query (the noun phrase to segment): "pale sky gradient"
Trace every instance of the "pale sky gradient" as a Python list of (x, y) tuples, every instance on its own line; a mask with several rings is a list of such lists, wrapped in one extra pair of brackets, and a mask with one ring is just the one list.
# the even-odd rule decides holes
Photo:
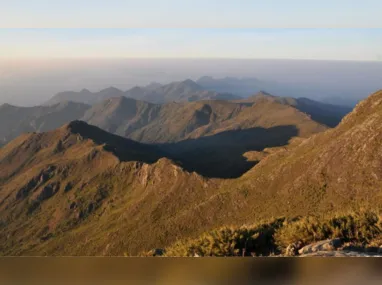
[(382, 0), (322, 0), (318, 1), (308, 0), (11, 0), (0, 0), (0, 27), (7, 28), (23, 28), (27, 27), (36, 28), (73, 28), (86, 27), (99, 28), (104, 27), (143, 28), (231, 28), (235, 27), (248, 28), (339, 28), (343, 27), (350, 28), (382, 28), (382, 18), (379, 13), (382, 9)]
[[(354, 97), (365, 96), (380, 87), (382, 76), (382, 0), (142, 0), (0, 0), (0, 104), (4, 102), (26, 105), (40, 103), (63, 90), (80, 90), (85, 87), (95, 91), (112, 85), (125, 90), (136, 84), (143, 85), (152, 81), (167, 82), (189, 78), (195, 79), (203, 75), (251, 77), (293, 85), (293, 92), (278, 95), (315, 97), (336, 96)], [(284, 61), (284, 59), (312, 59), (313, 61)], [(319, 60), (336, 60), (331, 62)], [(266, 59), (281, 59), (275, 61)]]
[(382, 29), (0, 29), (0, 57), (9, 59), (20, 58), (178, 58), (229, 58), (290, 59), (345, 60), (370, 61), (382, 60)]

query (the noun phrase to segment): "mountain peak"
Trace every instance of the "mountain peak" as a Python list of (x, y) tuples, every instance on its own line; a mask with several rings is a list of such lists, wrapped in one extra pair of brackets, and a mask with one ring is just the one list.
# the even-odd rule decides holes
[(115, 87), (111, 86), (109, 87), (108, 87), (98, 92), (101, 93), (121, 93), (124, 92), (119, 89)]
[(75, 129), (88, 126), (89, 125), (85, 122), (80, 120), (74, 120), (65, 125), (63, 127), (67, 129)]
[(181, 82), (182, 85), (186, 85), (186, 86), (194, 88), (201, 89), (201, 86), (199, 85), (194, 81), (190, 79), (187, 79)]
[(264, 96), (275, 97), (277, 97), (263, 90), (260, 90), (256, 95)]
[(67, 133), (74, 134), (78, 134), (82, 135), (86, 130), (87, 128), (91, 128), (92, 126), (83, 121), (79, 120), (74, 120), (64, 125), (59, 129), (61, 129), (65, 130)]

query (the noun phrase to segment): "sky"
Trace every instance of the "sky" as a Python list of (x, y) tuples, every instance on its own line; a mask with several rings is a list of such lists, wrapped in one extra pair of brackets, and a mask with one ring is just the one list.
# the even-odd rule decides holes
[(9, 28), (19, 27), (44, 28), (90, 28), (118, 28), (217, 28), (345, 28), (382, 28), (382, 19), (379, 14), (382, 9), (382, 0), (322, 0), (318, 1), (306, 0), (185, 0), (30, 0), (0, 0), (0, 27)]
[(210, 58), (297, 59), (378, 61), (382, 60), (382, 1), (378, 0), (324, 0), (318, 1), (296, 0), (207, 0), (82, 0), (20, 0), (14, 1), (0, 0), (0, 58), (169, 58)]
[[(153, 81), (167, 82), (206, 75), (219, 76), (255, 77), (304, 87), (300, 94), (306, 96), (365, 96), (380, 86), (382, 75), (382, 0), (152, 0), (0, 0), (0, 104), (4, 102), (26, 105), (36, 104), (63, 90), (77, 90), (88, 88), (95, 91), (112, 85), (123, 89)], [(285, 59), (309, 60), (318, 61), (284, 62)], [(336, 63), (325, 63), (320, 60), (332, 60)]]
[(262, 28), (232, 28), (228, 29), (222, 28), (191, 29), (187, 28), (152, 29), (146, 28), (119, 28), (99, 29), (95, 28), (59, 29), (0, 29), (0, 57), (9, 59), (22, 58), (242, 58), (265, 59), (300, 59), (333, 60), (382, 61), (382, 29), (351, 28), (333, 29), (322, 28), (318, 29), (297, 28)]

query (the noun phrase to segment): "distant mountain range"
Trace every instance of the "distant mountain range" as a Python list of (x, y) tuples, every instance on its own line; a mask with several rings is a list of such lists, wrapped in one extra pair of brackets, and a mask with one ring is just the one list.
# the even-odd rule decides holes
[[(184, 168), (190, 171), (195, 171), (205, 176), (214, 177), (238, 177), (253, 166), (256, 162), (249, 161), (241, 155), (248, 151), (260, 151), (266, 147), (284, 145), (293, 137), (307, 137), (315, 133), (323, 131), (329, 126), (336, 126), (348, 110), (343, 107), (328, 105), (302, 98), (300, 99), (277, 97), (265, 92), (261, 92), (247, 99), (233, 100), (204, 100), (192, 102), (177, 102), (162, 104), (155, 104), (122, 96), (112, 98), (96, 103), (91, 106), (81, 103), (68, 102), (47, 106), (25, 108), (3, 105), (0, 109), (0, 117), (5, 122), (11, 117), (9, 124), (3, 124), (0, 129), (1, 141), (4, 143), (26, 132), (41, 132), (55, 129), (73, 120), (81, 120), (98, 127), (108, 132), (144, 143), (158, 144), (162, 150), (167, 153), (169, 157), (181, 163)], [(202, 155), (204, 160), (198, 159)]]
[[(0, 117), (8, 124), (3, 124), (0, 128), (0, 141), (4, 143), (14, 138), (24, 132), (40, 132), (54, 129), (72, 120), (80, 119), (100, 127), (110, 132), (114, 133), (143, 142), (158, 143), (174, 142), (203, 135), (213, 134), (215, 128), (218, 128), (217, 122), (221, 122), (229, 117), (234, 118), (243, 110), (258, 102), (260, 98), (267, 97), (267, 100), (272, 100), (281, 104), (288, 105), (308, 115), (316, 122), (332, 127), (336, 126), (345, 114), (351, 111), (351, 108), (326, 104), (304, 98), (275, 97), (262, 90), (256, 95), (244, 99), (224, 93), (217, 93), (213, 91), (207, 91), (191, 80), (187, 80), (164, 85), (153, 83), (145, 87), (137, 87), (125, 92), (112, 87), (93, 93), (85, 89), (80, 92), (63, 92), (56, 95), (45, 106), (29, 107), (18, 107), (5, 104), (0, 107)], [(242, 123), (232, 121), (236, 128), (240, 128)]]
[(256, 78), (240, 78), (230, 77), (220, 78), (216, 78), (209, 76), (203, 76), (195, 82), (207, 90), (213, 90), (217, 92), (222, 92), (222, 93), (226, 92), (238, 95), (242, 97), (247, 97), (258, 92), (262, 90), (270, 90), (270, 88), (278, 84), (274, 82), (268, 82), (262, 81)]
[(125, 92), (113, 87), (108, 88), (95, 93), (93, 93), (86, 89), (79, 92), (73, 92), (71, 91), (59, 93), (50, 99), (45, 105), (50, 105), (66, 101), (70, 101), (79, 102), (91, 105), (113, 97), (118, 97), (122, 96), (139, 100), (147, 101), (153, 103), (161, 104), (169, 102), (189, 102), (201, 100), (232, 100), (239, 99), (241, 97), (227, 93), (219, 93), (215, 91), (206, 90), (195, 82), (189, 79), (188, 80), (162, 85), (158, 83), (152, 83), (145, 87), (135, 87)]
[[(49, 132), (23, 134), (0, 149), (0, 254), (5, 255), (133, 255), (155, 248), (164, 248), (179, 240), (195, 237), (210, 229), (225, 225), (241, 225), (281, 216), (292, 218), (311, 214), (316, 216), (360, 209), (373, 209), (381, 206), (382, 173), (382, 90), (363, 101), (333, 129), (328, 129), (294, 107), (289, 98), (280, 98), (262, 94), (246, 102), (192, 102), (190, 113), (196, 124), (208, 126), (192, 150), (209, 144), (209, 151), (198, 153), (197, 158), (201, 161), (215, 160), (207, 154), (215, 149), (223, 157), (228, 165), (231, 161), (230, 147), (247, 141), (261, 144), (261, 148), (242, 148), (239, 153), (258, 161), (244, 175), (235, 179), (208, 178), (184, 170), (162, 144), (148, 145), (117, 136), (81, 121), (75, 121)], [(125, 99), (109, 100), (104, 107), (114, 106), (102, 122), (121, 114), (114, 111), (125, 106)], [(172, 108), (165, 105), (161, 106), (139, 103), (133, 109), (146, 114), (146, 108)], [(173, 148), (186, 148), (190, 140), (177, 141)], [(181, 110), (185, 120), (189, 121), (185, 110)], [(179, 127), (175, 118), (172, 122), (175, 128)], [(307, 138), (296, 138), (297, 134)]]
[[(237, 78), (233, 77), (217, 78), (209, 76), (203, 76), (195, 82), (207, 90), (213, 90), (219, 92), (226, 92), (246, 98), (254, 94), (263, 90), (266, 90), (271, 93), (284, 97), (307, 97), (311, 99), (312, 93), (312, 89), (307, 86), (297, 86), (293, 84), (282, 83), (273, 81), (266, 81), (255, 78)], [(320, 98), (314, 100), (329, 104), (345, 106), (348, 108), (354, 108), (358, 101), (356, 98), (360, 98), (358, 94), (355, 98), (354, 94), (351, 96), (347, 96), (343, 94), (340, 94), (328, 96), (324, 96), (327, 91), (323, 90), (321, 96), (317, 96), (317, 89), (320, 90), (319, 86), (315, 86), (313, 89), (315, 89), (313, 98)], [(333, 94), (333, 91), (329, 92)]]
[(84, 89), (79, 92), (69, 91), (61, 92), (52, 97), (49, 101), (48, 101), (43, 105), (49, 106), (64, 102), (70, 101), (74, 102), (87, 104), (90, 105), (104, 100), (109, 98), (123, 96), (123, 91), (113, 87), (109, 87), (98, 92), (93, 93), (86, 89)]

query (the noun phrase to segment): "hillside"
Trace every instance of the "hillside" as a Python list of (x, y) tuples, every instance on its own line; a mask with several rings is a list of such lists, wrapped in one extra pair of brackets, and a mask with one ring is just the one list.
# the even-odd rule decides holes
[[(283, 148), (262, 159), (259, 163), (239, 179), (227, 182), (220, 194), (203, 204), (197, 211), (199, 216), (204, 216), (212, 208), (219, 208), (222, 202), (226, 205), (223, 213), (218, 211), (215, 216), (217, 223), (229, 223), (241, 224), (253, 222), (257, 219), (281, 216), (316, 215), (324, 213), (350, 211), (361, 208), (368, 209), (381, 208), (382, 204), (382, 143), (382, 91), (379, 91), (357, 105), (354, 111), (347, 115), (337, 127), (322, 133), (313, 136), (290, 148)], [(194, 212), (189, 215), (194, 216)]]
[(0, 125), (0, 145), (9, 141), (26, 132), (42, 132), (55, 129), (73, 120), (81, 118), (90, 106), (81, 103), (67, 102), (63, 102), (48, 106), (24, 107), (19, 107), (6, 104), (0, 106), (0, 121), (2, 122)]
[(278, 216), (291, 217), (310, 215), (318, 217), (323, 214), (343, 212), (361, 208), (368, 209), (381, 208), (382, 145), (382, 90), (359, 104), (337, 127), (304, 139), (295, 140), (293, 144), (287, 147), (264, 150), (268, 155), (242, 177), (228, 180), (207, 179), (185, 171), (162, 155), (158, 149), (108, 134), (99, 129), (80, 122), (75, 122), (48, 133), (22, 135), (0, 150), (0, 186), (1, 254), (6, 255), (35, 254), (44, 255), (133, 255), (155, 248), (162, 248), (189, 237), (194, 239), (204, 232), (225, 225), (243, 225)]
[(260, 100), (266, 99), (275, 101), (281, 104), (289, 105), (294, 107), (300, 111), (310, 115), (312, 119), (322, 124), (326, 125), (330, 127), (334, 127), (339, 124), (342, 118), (347, 114), (352, 111), (352, 108), (344, 106), (342, 106), (327, 104), (306, 98), (279, 97), (277, 97), (263, 91), (261, 91), (255, 95), (249, 97), (245, 99), (235, 101), (244, 103), (253, 104)]
[[(382, 206), (382, 91), (378, 91), (356, 106), (354, 111), (344, 118), (337, 127), (304, 140), (297, 141), (289, 147), (264, 150), (270, 154), (262, 159), (258, 164), (240, 178), (223, 182), (218, 194), (198, 204), (193, 210), (183, 214), (184, 220), (193, 220), (190, 231), (194, 230), (193, 239), (180, 239), (169, 248), (169, 255), (193, 255), (194, 250), (205, 249), (208, 256), (211, 250), (230, 250), (228, 246), (230, 238), (244, 242), (248, 224), (255, 223), (254, 230), (248, 233), (250, 238), (255, 240), (257, 254), (262, 254), (261, 246), (267, 250), (272, 249), (272, 245), (265, 245), (264, 242), (274, 242), (266, 236), (274, 235), (276, 229), (276, 242), (285, 248), (293, 242), (302, 241), (304, 245), (323, 239), (341, 237), (348, 241), (352, 239), (368, 243), (376, 237), (374, 246), (381, 246), (381, 226), (379, 217)], [(367, 213), (362, 217), (357, 214), (359, 210), (376, 211)], [(201, 228), (214, 230), (206, 234), (202, 234)], [(269, 221), (260, 227), (258, 222), (263, 220)], [(252, 235), (260, 230), (261, 236)], [(281, 220), (274, 220), (275, 217), (285, 217)], [(231, 225), (236, 225), (237, 229), (232, 229)], [(220, 242), (210, 244), (211, 240)], [(292, 218), (284, 222), (284, 218)], [(200, 218), (195, 220), (195, 216)]]
[(195, 196), (205, 198), (215, 187), (213, 181), (207, 181), (198, 175), (185, 172), (169, 160), (162, 157), (155, 147), (140, 144), (108, 133), (79, 121), (75, 121), (56, 130), (41, 134), (27, 134), (16, 139), (0, 150), (0, 228), (0, 252), (7, 255), (30, 254), (65, 254), (117, 254), (154, 244), (159, 239), (166, 239), (164, 228), (166, 217), (170, 217), (192, 206), (186, 202), (193, 200)]

